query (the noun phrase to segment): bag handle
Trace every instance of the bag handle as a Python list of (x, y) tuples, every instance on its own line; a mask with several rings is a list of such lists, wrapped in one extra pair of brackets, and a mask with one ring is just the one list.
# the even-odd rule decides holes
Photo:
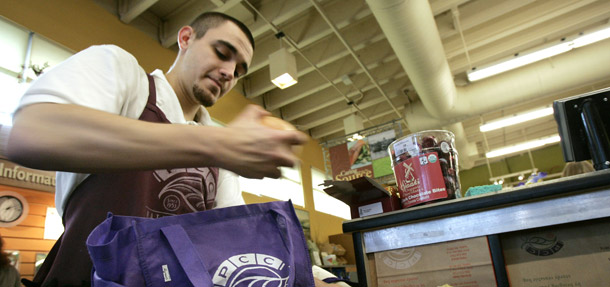
[(207, 270), (207, 269), (201, 260), (192, 244), (192, 243), (185, 230), (179, 225), (171, 225), (160, 228), (162, 233), (168, 241), (170, 246), (175, 254), (182, 268), (193, 285), (195, 287), (207, 287), (212, 285), (212, 281)]
[(287, 284), (284, 286), (293, 286), (295, 281), (296, 273), (293, 252), (292, 253), (293, 243), (293, 239), (287, 225), (289, 221), (286, 216), (276, 211), (277, 210), (269, 209), (274, 216), (278, 227), (280, 231), (280, 234), (285, 245), (287, 251), (289, 255), (289, 264), (290, 268), (289, 273), (289, 278)]

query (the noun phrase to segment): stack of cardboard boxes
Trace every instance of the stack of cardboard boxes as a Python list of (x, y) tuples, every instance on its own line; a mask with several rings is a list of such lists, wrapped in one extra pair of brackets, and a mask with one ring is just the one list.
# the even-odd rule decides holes
[(456, 287), (479, 287), (496, 286), (496, 281), (486, 236), (468, 239), (381, 252), (375, 253), (375, 265), (378, 287), (407, 287), (440, 286), (447, 284)]
[(504, 253), (506, 268), (511, 286), (537, 286), (560, 287), (595, 286), (610, 286), (610, 219), (595, 220), (510, 233), (501, 235), (501, 241)]

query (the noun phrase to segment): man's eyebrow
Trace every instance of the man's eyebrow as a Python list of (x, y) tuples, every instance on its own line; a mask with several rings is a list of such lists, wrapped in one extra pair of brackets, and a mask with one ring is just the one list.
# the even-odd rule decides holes
[[(218, 44), (219, 43), (225, 46), (235, 54), (238, 54), (238, 52), (236, 48), (230, 43), (226, 41), (222, 40), (218, 40)], [(248, 71), (248, 66), (244, 61), (241, 65), (244, 70), (243, 76), (244, 75), (246, 75)]]

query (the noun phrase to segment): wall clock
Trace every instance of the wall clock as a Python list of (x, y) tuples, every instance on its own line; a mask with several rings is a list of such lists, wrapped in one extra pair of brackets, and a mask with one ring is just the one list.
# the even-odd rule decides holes
[(15, 226), (22, 222), (27, 216), (29, 209), (28, 203), (22, 195), (16, 192), (12, 191), (0, 191), (0, 227), (10, 227)]

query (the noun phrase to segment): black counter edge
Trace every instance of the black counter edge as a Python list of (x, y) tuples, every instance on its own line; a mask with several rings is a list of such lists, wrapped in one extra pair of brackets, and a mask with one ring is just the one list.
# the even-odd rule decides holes
[(610, 185), (610, 170), (604, 170), (578, 176), (571, 178), (562, 178), (546, 183), (536, 184), (532, 186), (494, 194), (485, 194), (481, 196), (472, 197), (467, 200), (459, 200), (447, 201), (417, 209), (412, 210), (404, 209), (385, 214), (378, 215), (366, 218), (360, 218), (343, 222), (343, 232), (346, 233), (406, 223), (412, 221), (437, 217), (489, 208), (497, 207), (508, 204), (512, 204), (525, 201), (600, 187), (606, 185)]

